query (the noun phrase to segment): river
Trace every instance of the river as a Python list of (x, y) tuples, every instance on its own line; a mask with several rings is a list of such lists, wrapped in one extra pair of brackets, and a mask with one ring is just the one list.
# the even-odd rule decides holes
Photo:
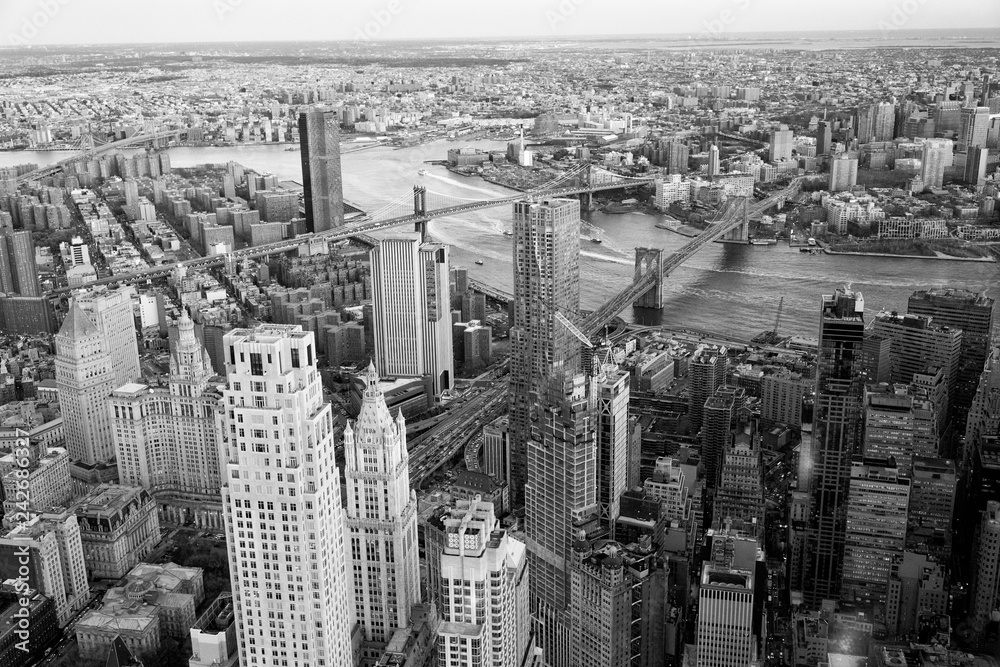
[[(907, 298), (913, 290), (944, 286), (983, 291), (995, 286), (1000, 275), (999, 264), (953, 261), (813, 255), (783, 245), (765, 246), (714, 244), (702, 250), (665, 281), (665, 310), (622, 313), (626, 319), (712, 330), (742, 339), (773, 327), (780, 297), (785, 299), (778, 333), (817, 336), (820, 296), (844, 285), (863, 292), (870, 317), (882, 309), (905, 312)], [(342, 161), (345, 198), (370, 211), (408, 194), (414, 184), (426, 185), (431, 209), (436, 194), (472, 200), (511, 194), (511, 190), (470, 177), (460, 176), (424, 161), (445, 158), (448, 149), (467, 144), (441, 141), (405, 149), (379, 148), (345, 153)], [(595, 212), (583, 215), (587, 224), (581, 233), (581, 308), (593, 309), (632, 280), (635, 246), (663, 247), (668, 253), (683, 246), (689, 239), (655, 227), (660, 217), (639, 213), (614, 215)], [(431, 239), (452, 245), (452, 265), (469, 267), (471, 276), (510, 292), (512, 283), (511, 238), (502, 234), (510, 227), (511, 209), (504, 206), (431, 221), (427, 230)], [(233, 160), (261, 172), (270, 171), (281, 179), (301, 181), (300, 155), (281, 146), (258, 145), (220, 148), (170, 148), (172, 165), (182, 167)], [(0, 166), (31, 162), (44, 166), (69, 156), (68, 152), (0, 152)], [(485, 149), (504, 147), (497, 141), (476, 141), (469, 144)], [(601, 235), (602, 244), (588, 242), (594, 235)], [(429, 173), (421, 177), (416, 172), (423, 167)]]

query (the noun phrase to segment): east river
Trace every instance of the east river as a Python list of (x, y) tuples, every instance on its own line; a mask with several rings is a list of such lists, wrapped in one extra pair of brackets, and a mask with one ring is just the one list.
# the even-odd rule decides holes
[[(863, 292), (870, 317), (880, 310), (906, 311), (906, 299), (913, 290), (945, 286), (981, 291), (995, 288), (1000, 277), (1000, 265), (992, 263), (809, 254), (781, 243), (775, 247), (714, 244), (706, 247), (666, 280), (662, 324), (708, 330), (743, 339), (773, 326), (780, 297), (785, 298), (779, 333), (817, 336), (820, 296), (844, 285)], [(471, 144), (485, 149), (503, 147), (502, 142), (482, 141), (467, 143), (439, 141), (406, 149), (378, 148), (344, 153), (342, 161), (344, 197), (371, 212), (409, 193), (415, 184), (426, 185), (431, 209), (436, 193), (469, 201), (513, 194), (511, 190), (471, 177), (462, 177), (425, 161), (445, 158), (447, 149)], [(661, 247), (670, 253), (690, 240), (670, 231), (655, 227), (660, 217), (641, 213), (615, 214), (583, 213), (586, 224), (581, 231), (581, 308), (593, 309), (633, 279), (635, 246)], [(512, 282), (511, 238), (502, 233), (510, 227), (511, 207), (506, 206), (432, 220), (428, 228), (431, 239), (452, 245), (452, 265), (468, 267), (473, 277), (510, 292)], [(301, 182), (300, 154), (277, 144), (219, 148), (170, 148), (172, 166), (180, 167), (236, 161), (259, 172), (270, 171), (281, 179)], [(0, 167), (30, 162), (46, 166), (71, 155), (66, 152), (0, 152)], [(636, 315), (629, 308), (622, 317), (633, 321)], [(588, 240), (596, 235), (604, 241), (599, 245)], [(427, 169), (427, 175), (419, 176), (418, 169)]]

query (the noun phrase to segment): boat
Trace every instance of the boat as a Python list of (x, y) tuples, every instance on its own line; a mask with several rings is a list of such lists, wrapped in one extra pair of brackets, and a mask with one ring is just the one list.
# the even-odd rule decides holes
[(503, 233), (503, 235), (508, 236), (513, 236), (513, 232), (509, 230), (504, 230)]
[(428, 172), (424, 169), (419, 169), (416, 173), (420, 176), (425, 176), (427, 173)]
[(657, 223), (656, 222), (655, 227), (662, 229), (671, 230), (671, 231), (676, 230), (677, 226), (678, 225), (670, 225), (666, 223)]
[(296, 147), (291, 147), (284, 149), (286, 153), (287, 152), (297, 152), (301, 151), (299, 146), (294, 146)]
[(639, 207), (639, 200), (632, 198), (621, 201), (623, 202), (613, 202), (606, 205), (602, 208), (602, 211), (609, 214), (622, 214), (636, 211)]
[(593, 243), (597, 243), (598, 244), (602, 243), (602, 239), (596, 238), (592, 238), (589, 240)]
[(817, 244), (816, 240), (815, 239), (811, 237), (807, 239), (807, 244), (810, 246), (816, 246)]
[(475, 263), (477, 265), (482, 265), (485, 263), (481, 260), (476, 260)]
[(777, 243), (777, 239), (765, 238), (767, 239), (759, 239), (755, 238), (750, 240), (750, 245), (765, 245), (763, 246), (776, 245)]

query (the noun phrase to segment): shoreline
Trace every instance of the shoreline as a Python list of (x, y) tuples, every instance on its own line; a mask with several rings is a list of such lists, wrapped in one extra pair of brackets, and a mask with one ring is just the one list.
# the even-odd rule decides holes
[(823, 253), (833, 255), (845, 255), (871, 257), (879, 257), (905, 259), (939, 260), (950, 261), (960, 261), (984, 263), (995, 263), (998, 261), (991, 257), (982, 257), (978, 258), (949, 256), (942, 253), (935, 256), (917, 255), (903, 255), (887, 253), (869, 253), (853, 251), (837, 251), (831, 250), (825, 246), (821, 246)]

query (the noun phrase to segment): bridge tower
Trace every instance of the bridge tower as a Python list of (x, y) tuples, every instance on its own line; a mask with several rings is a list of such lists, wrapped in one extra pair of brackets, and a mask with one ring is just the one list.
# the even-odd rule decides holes
[[(580, 193), (581, 209), (588, 211), (594, 210), (593, 201), (593, 192), (591, 191)], [(592, 165), (588, 164), (582, 173), (582, 184), (588, 187), (592, 186)]]
[(422, 243), (425, 237), (427, 219), (425, 217), (427, 208), (426, 201), (427, 191), (425, 186), (413, 186), (414, 215), (419, 217), (414, 224), (414, 230), (420, 233)]
[(661, 264), (663, 249), (638, 247), (635, 250), (635, 281), (639, 280), (647, 271), (654, 271), (656, 275), (655, 285), (647, 292), (641, 296), (633, 303), (633, 307), (663, 309), (663, 296)]
[(730, 231), (726, 233), (722, 240), (726, 242), (743, 242), (745, 243), (749, 241), (748, 198), (743, 197), (741, 206), (742, 210), (742, 224)]

